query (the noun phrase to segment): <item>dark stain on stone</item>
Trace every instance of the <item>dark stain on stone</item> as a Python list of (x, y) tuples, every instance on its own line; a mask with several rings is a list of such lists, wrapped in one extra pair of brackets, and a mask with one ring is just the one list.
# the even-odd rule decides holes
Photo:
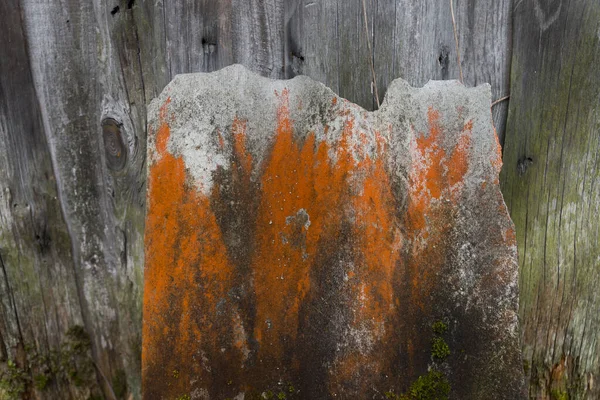
[(247, 335), (247, 343), (250, 352), (245, 363), (249, 367), (256, 363), (255, 357), (258, 349), (256, 341), (253, 336), (256, 322), (256, 304), (254, 290), (252, 283), (252, 272), (251, 265), (254, 246), (255, 228), (255, 217), (260, 199), (260, 191), (257, 183), (253, 181), (249, 170), (244, 169), (243, 155), (233, 151), (230, 160), (230, 169), (218, 168), (213, 175), (214, 184), (211, 199), (211, 208), (215, 216), (226, 246), (228, 258), (235, 268), (236, 274), (233, 285), (234, 290), (229, 294), (240, 309), (242, 324)]
[(345, 267), (352, 264), (351, 226), (346, 222), (335, 236), (324, 238), (320, 244), (311, 271), (311, 289), (299, 311), (299, 333), (296, 351), (299, 359), (299, 367), (300, 391), (308, 398), (323, 398), (323, 393), (329, 393), (330, 389), (329, 385), (331, 376), (330, 369), (336, 359), (337, 346), (344, 339), (340, 327), (350, 324), (351, 317), (348, 306), (350, 302), (348, 292), (344, 286)]

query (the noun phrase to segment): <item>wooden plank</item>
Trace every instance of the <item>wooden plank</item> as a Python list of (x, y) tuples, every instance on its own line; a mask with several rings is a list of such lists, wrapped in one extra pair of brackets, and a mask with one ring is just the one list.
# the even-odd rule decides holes
[(233, 62), (232, 50), (233, 46), (231, 34), (231, 2), (216, 2), (208, 0), (188, 2), (181, 1), (171, 2), (164, 6), (166, 29), (168, 64), (171, 78), (179, 73), (200, 72), (210, 72), (221, 68)]
[(285, 52), (286, 62), (286, 78), (291, 78), (297, 75), (306, 75), (323, 83), (339, 94), (339, 53), (338, 48), (339, 44), (338, 29), (339, 20), (338, 9), (338, 1), (323, 1), (297, 0), (289, 2), (285, 13), (286, 23), (286, 48)]
[[(0, 48), (0, 113), (0, 212), (0, 344), (0, 361), (13, 360), (21, 370), (29, 371), (28, 366), (32, 365), (31, 376), (45, 376), (47, 363), (34, 362), (37, 356), (48, 356), (50, 351), (57, 350), (66, 339), (66, 332), (71, 328), (82, 324), (81, 306), (77, 292), (77, 283), (73, 274), (73, 262), (70, 236), (62, 214), (56, 179), (53, 169), (50, 150), (44, 132), (41, 114), (31, 73), (18, 0), (8, 0), (0, 3), (0, 14), (4, 19), (0, 29), (3, 44)], [(67, 395), (71, 388), (59, 379), (54, 379), (44, 388), (43, 395), (54, 398)], [(28, 387), (22, 395), (29, 393), (32, 388)], [(70, 395), (77, 394), (75, 389)]]
[(515, 3), (515, 25), (510, 107), (504, 156), (503, 191), (517, 229), (520, 258), (521, 319), (525, 363), (530, 375), (530, 396), (537, 398), (562, 398), (593, 399), (600, 397), (600, 390), (597, 383), (600, 371), (598, 330), (600, 325), (598, 286), (600, 278), (597, 262), (600, 258), (598, 213), (600, 209), (599, 161), (600, 155), (600, 40), (600, 4), (594, 0), (541, 2), (537, 0)]
[[(119, 31), (120, 21), (133, 11), (134, 2), (122, 3), (119, 12), (113, 12), (115, 5), (106, 1), (62, 5), (57, 2), (22, 1), (22, 5), (33, 78), (44, 124), (44, 132), (50, 146), (62, 209), (73, 245), (74, 271), (85, 329), (92, 339), (92, 353), (106, 397), (111, 398), (114, 387), (139, 395), (141, 323), (141, 294), (143, 255), (141, 243), (143, 234), (145, 138), (145, 92), (135, 37), (128, 36), (128, 31)], [(108, 118), (117, 122), (113, 130), (103, 129), (102, 122)]]
[[(288, 78), (298, 75), (306, 75), (323, 83), (345, 98), (369, 110), (373, 110), (376, 104), (371, 88), (372, 77), (370, 67), (370, 58), (372, 54), (368, 48), (362, 4), (362, 0), (342, 1), (324, 1), (298, 0), (292, 2), (286, 13), (287, 20), (286, 41), (286, 68)], [(369, 23), (369, 40), (373, 41), (373, 8), (368, 0), (367, 16)]]
[(373, 57), (378, 89), (379, 101), (383, 101), (386, 92), (389, 84), (396, 78), (402, 76), (397, 76), (395, 70), (395, 57), (397, 44), (396, 39), (396, 29), (397, 9), (398, 5), (396, 0), (376, 0), (373, 4), (374, 9), (372, 22), (373, 30)]
[[(338, 53), (339, 60), (338, 64), (339, 74), (339, 95), (370, 110), (374, 110), (374, 97), (371, 83), (372, 79), (370, 67), (370, 59), (372, 55), (368, 47), (366, 31), (371, 35), (368, 39), (372, 41), (372, 23), (365, 32), (365, 22), (363, 13), (362, 0), (351, 0), (349, 1), (338, 1)], [(372, 7), (368, 7), (367, 21), (372, 21)]]
[[(284, 2), (280, 0), (231, 0), (231, 18), (233, 63), (239, 63), (264, 76), (275, 78), (283, 77), (285, 69), (284, 64)], [(219, 67), (223, 67), (229, 64), (224, 64)], [(229, 0), (223, 1), (228, 4)]]

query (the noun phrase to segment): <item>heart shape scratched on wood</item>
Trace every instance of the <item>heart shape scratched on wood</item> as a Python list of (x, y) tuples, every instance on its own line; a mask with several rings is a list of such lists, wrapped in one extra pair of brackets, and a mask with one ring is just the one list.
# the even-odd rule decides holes
[(145, 398), (251, 399), (256, 398), (317, 399), (418, 398), (420, 390), (463, 399), (516, 399), (522, 394), (523, 374), (518, 343), (517, 308), (517, 267), (515, 233), (497, 183), (502, 155), (492, 125), (489, 84), (468, 90), (456, 81), (428, 83), (424, 88), (414, 89), (400, 79), (393, 82), (379, 111), (369, 112), (341, 98), (321, 84), (304, 77), (279, 82), (260, 77), (237, 65), (214, 73), (178, 75), (150, 106), (143, 337), (143, 390)]

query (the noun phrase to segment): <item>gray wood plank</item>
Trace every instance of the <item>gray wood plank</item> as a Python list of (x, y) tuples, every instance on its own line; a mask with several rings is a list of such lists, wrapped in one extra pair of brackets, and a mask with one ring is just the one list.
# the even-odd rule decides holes
[(600, 278), (598, 263), (600, 258), (598, 213), (600, 209), (600, 109), (600, 4), (594, 0), (554, 1), (546, 2), (535, 0), (515, 3), (514, 48), (512, 62), (511, 96), (502, 181), (504, 194), (517, 230), (517, 238), (520, 251), (520, 308), (525, 365), (530, 375), (530, 396), (537, 398), (562, 398), (597, 399), (600, 395), (597, 381), (600, 373), (599, 308), (598, 286)]
[[(53, 350), (57, 350), (66, 339), (66, 332), (72, 327), (82, 325), (81, 305), (77, 292), (77, 283), (73, 274), (72, 243), (63, 216), (49, 147), (44, 132), (41, 114), (34, 87), (18, 0), (8, 0), (0, 3), (0, 13), (5, 19), (0, 26), (0, 37), (4, 38), (0, 51), (0, 117), (0, 218), (0, 347), (0, 361), (15, 360), (19, 368), (26, 370), (32, 365), (31, 376), (44, 374), (44, 365), (31, 362), (37, 355), (46, 356)], [(44, 395), (55, 398), (69, 395), (70, 388), (62, 380), (53, 380), (44, 390)], [(23, 395), (32, 394), (29, 386)]]
[[(362, 4), (362, 0), (351, 0), (349, 1), (338, 1), (338, 39), (339, 65), (339, 95), (362, 106), (368, 110), (374, 110), (374, 100), (371, 81), (370, 59), (372, 55), (368, 48)], [(373, 9), (369, 3), (367, 20), (371, 22)], [(373, 25), (369, 24), (367, 30), (371, 36), (368, 40), (372, 40), (372, 33)]]
[(374, 8), (372, 25), (373, 27), (373, 57), (378, 89), (379, 100), (383, 101), (388, 85), (397, 77), (395, 70), (397, 42), (396, 41), (396, 24), (398, 4), (397, 0), (376, 0), (371, 4)]
[(296, 0), (287, 2), (288, 6), (285, 13), (286, 23), (285, 51), (286, 61), (286, 77), (291, 78), (297, 75), (307, 75), (325, 84), (338, 94), (340, 89), (339, 82), (339, 22), (338, 1), (332, 1)]
[[(130, 391), (139, 396), (139, 377), (141, 330), (141, 291), (143, 260), (143, 235), (145, 132), (145, 93), (137, 51), (136, 38), (118, 34), (119, 23), (133, 8), (122, 2), (119, 13), (111, 13), (115, 4), (98, 0), (94, 2), (60, 4), (56, 2), (23, 1), (22, 5), (33, 78), (40, 105), (45, 134), (51, 149), (61, 205), (73, 244), (74, 271), (85, 329), (92, 339), (92, 353), (99, 371), (98, 377), (107, 397), (111, 396), (111, 382), (125, 373)], [(118, 132), (104, 134), (101, 124), (106, 118), (113, 118), (119, 125)], [(111, 160), (111, 153), (127, 160), (124, 166)]]

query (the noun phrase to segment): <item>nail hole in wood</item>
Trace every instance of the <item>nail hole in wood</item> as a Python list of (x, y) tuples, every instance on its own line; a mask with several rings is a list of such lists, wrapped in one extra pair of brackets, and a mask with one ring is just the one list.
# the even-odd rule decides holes
[(526, 157), (518, 161), (517, 166), (517, 170), (519, 175), (522, 176), (526, 172), (529, 167), (534, 161), (532, 157)]
[(201, 41), (204, 53), (211, 54), (214, 52), (215, 52), (217, 44), (213, 41), (209, 41), (205, 38), (202, 38)]
[(447, 79), (448, 77), (449, 55), (449, 48), (445, 45), (441, 47), (439, 55), (437, 60), (439, 65), (441, 69), (443, 79)]
[(303, 62), (305, 60), (304, 56), (303, 56), (300, 54), (294, 53), (296, 52), (291, 52), (292, 57), (293, 57)]
[(112, 12), (110, 12), (112, 16), (113, 14), (113, 16), (119, 12), (120, 8), (119, 6), (115, 6), (111, 11)]

